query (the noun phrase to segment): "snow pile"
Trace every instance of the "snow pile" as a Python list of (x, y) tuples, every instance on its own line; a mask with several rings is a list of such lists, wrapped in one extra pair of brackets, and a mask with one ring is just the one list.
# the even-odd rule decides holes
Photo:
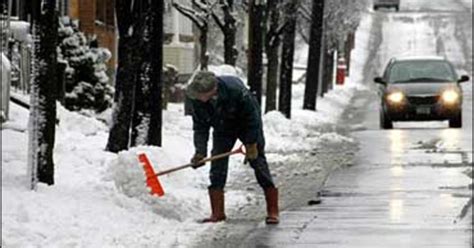
[(59, 129), (64, 133), (78, 133), (83, 135), (88, 136), (94, 135), (100, 132), (108, 132), (109, 128), (103, 123), (94, 118), (87, 117), (78, 113), (74, 112), (70, 112), (60, 105), (58, 105), (58, 110), (57, 114), (59, 120), (60, 118)]
[(356, 87), (339, 87), (325, 95), (324, 99), (318, 99), (317, 106), (317, 111), (303, 110), (298, 104), (302, 105), (304, 93), (304, 84), (294, 85), (293, 94), (292, 119), (287, 119), (284, 115), (277, 111), (270, 112), (263, 116), (264, 129), (266, 140), (266, 150), (270, 153), (290, 153), (300, 151), (308, 151), (313, 149), (322, 142), (329, 142), (320, 138), (323, 133), (331, 133), (333, 138), (331, 142), (336, 143), (340, 142), (353, 141), (351, 139), (344, 137), (336, 133), (336, 124), (343, 113), (345, 108), (349, 103), (355, 91)]
[(189, 169), (161, 176), (158, 178), (165, 192), (165, 196), (161, 198), (150, 194), (149, 188), (146, 185), (144, 172), (142, 167), (138, 160), (138, 154), (142, 153), (146, 154), (156, 172), (183, 164), (182, 158), (174, 156), (174, 153), (165, 149), (154, 147), (138, 147), (120, 153), (109, 165), (110, 175), (119, 190), (129, 197), (136, 198), (151, 206), (157, 214), (167, 218), (177, 219), (181, 221), (194, 217), (198, 213), (205, 214), (204, 210), (201, 206), (205, 203), (201, 202), (206, 199), (204, 191), (206, 188), (206, 181), (196, 173)]
[(218, 65), (220, 66), (213, 65), (209, 65), (208, 68), (208, 70), (212, 72), (216, 75), (219, 76), (230, 76), (245, 77), (245, 76), (242, 70), (236, 67), (229, 65)]

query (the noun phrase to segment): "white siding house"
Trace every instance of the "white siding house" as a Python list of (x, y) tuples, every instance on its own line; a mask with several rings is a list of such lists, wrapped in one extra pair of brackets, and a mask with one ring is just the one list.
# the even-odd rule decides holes
[[(167, 2), (165, 9), (164, 22), (165, 20), (165, 34), (172, 36), (171, 41), (166, 43), (163, 48), (164, 64), (170, 64), (176, 67), (180, 73), (186, 74), (191, 73), (197, 66), (195, 52), (195, 38), (193, 30), (193, 23), (186, 17), (181, 14)], [(188, 3), (189, 1), (178, 0), (177, 2)]]

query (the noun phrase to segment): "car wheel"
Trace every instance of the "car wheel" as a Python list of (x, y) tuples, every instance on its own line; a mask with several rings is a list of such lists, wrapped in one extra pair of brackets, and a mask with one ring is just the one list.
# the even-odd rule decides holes
[(395, 6), (395, 11), (398, 12), (399, 12), (399, 6)]
[(393, 123), (390, 119), (385, 112), (386, 111), (381, 110), (380, 113), (380, 127), (383, 129), (392, 129), (393, 127)]
[(373, 7), (374, 11), (378, 11), (379, 7), (377, 6), (375, 6)]
[(449, 120), (449, 127), (452, 128), (461, 128), (462, 126), (462, 112), (459, 113), (459, 114)]

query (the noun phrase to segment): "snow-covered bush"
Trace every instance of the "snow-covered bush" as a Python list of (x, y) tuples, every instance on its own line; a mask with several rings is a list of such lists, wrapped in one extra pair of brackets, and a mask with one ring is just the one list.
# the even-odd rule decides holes
[(59, 30), (59, 58), (67, 63), (65, 74), (65, 107), (70, 110), (91, 109), (100, 112), (110, 107), (113, 101), (113, 88), (109, 83), (109, 78), (106, 73), (107, 68), (106, 63), (111, 57), (111, 53), (105, 48), (97, 47), (95, 39), (89, 39), (72, 24), (61, 24)]

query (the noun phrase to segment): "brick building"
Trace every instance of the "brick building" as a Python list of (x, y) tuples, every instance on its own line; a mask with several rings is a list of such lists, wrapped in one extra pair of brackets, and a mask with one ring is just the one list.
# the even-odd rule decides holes
[[(112, 55), (111, 59), (108, 63), (109, 71), (114, 72), (116, 67), (117, 57), (118, 33), (116, 29), (115, 12), (115, 0), (57, 0), (58, 9), (61, 16), (67, 16), (72, 20), (78, 22), (80, 30), (90, 37), (97, 36), (98, 46), (108, 48)], [(196, 40), (194, 32), (193, 23), (187, 18), (180, 14), (171, 6), (170, 1), (165, 1), (164, 24), (165, 40), (163, 49), (164, 55), (164, 63), (173, 65), (181, 73), (187, 74), (192, 72), (197, 66), (197, 47), (194, 41)], [(30, 8), (31, 0), (9, 0), (11, 6), (12, 16), (16, 16), (21, 20), (30, 21), (31, 17)], [(181, 3), (188, 3), (188, 0), (174, 0)]]
[(64, 1), (62, 2), (67, 6), (68, 11), (67, 15), (73, 20), (78, 20), (79, 24), (79, 29), (87, 35), (85, 36), (97, 36), (98, 46), (108, 48), (112, 55), (112, 57), (108, 63), (109, 70), (114, 71), (117, 61), (117, 36), (115, 22), (115, 0), (70, 0)]

